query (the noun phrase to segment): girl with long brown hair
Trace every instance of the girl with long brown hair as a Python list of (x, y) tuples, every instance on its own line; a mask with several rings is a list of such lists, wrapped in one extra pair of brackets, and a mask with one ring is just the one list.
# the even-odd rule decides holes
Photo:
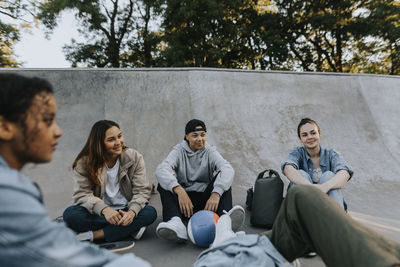
[(107, 120), (101, 120), (94, 124), (85, 145), (72, 164), (75, 183), (73, 197), (74, 205), (67, 208), (63, 214), (64, 220), (70, 228), (79, 233), (78, 237), (82, 240), (98, 240), (104, 239), (109, 243), (131, 236), (139, 240), (147, 226), (157, 218), (156, 210), (148, 204), (151, 192), (151, 187), (146, 177), (144, 162), (142, 155), (135, 150), (124, 145), (124, 139), (118, 123)]

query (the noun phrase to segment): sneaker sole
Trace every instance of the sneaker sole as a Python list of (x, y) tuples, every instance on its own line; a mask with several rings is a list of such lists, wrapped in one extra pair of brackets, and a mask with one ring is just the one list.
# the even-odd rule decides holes
[(231, 219), (232, 225), (232, 229), (235, 233), (244, 223), (245, 215), (244, 209), (239, 206), (240, 207), (235, 206), (231, 213), (228, 213)]
[(136, 240), (142, 239), (141, 238), (143, 235), (146, 229), (145, 225), (144, 227), (141, 227), (134, 237), (135, 241)]
[(303, 257), (309, 258), (312, 258), (317, 256), (317, 253), (312, 251), (313, 252), (310, 252)]
[(176, 232), (170, 229), (166, 228), (159, 228), (161, 229), (157, 229), (157, 236), (162, 239), (173, 241), (175, 241), (179, 243), (183, 243), (187, 241), (187, 239), (179, 237)]

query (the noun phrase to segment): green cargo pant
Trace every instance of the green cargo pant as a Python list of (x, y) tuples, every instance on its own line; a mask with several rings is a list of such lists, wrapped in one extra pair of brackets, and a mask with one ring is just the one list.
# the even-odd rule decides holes
[(273, 227), (270, 231), (263, 233), (269, 237), (271, 241), (277, 249), (288, 261), (292, 261), (297, 258), (302, 256), (307, 252), (312, 250), (318, 253), (328, 267), (353, 267), (357, 266), (368, 267), (391, 266), (400, 266), (400, 244), (364, 226), (350, 217), (336, 203), (320, 190), (308, 185), (298, 185), (290, 189), (283, 202)]

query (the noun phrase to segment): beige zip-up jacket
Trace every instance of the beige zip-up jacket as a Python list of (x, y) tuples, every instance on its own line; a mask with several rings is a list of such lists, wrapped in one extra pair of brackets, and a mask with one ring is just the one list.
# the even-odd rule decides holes
[[(128, 201), (128, 207), (137, 214), (143, 209), (150, 199), (151, 191), (151, 187), (146, 177), (145, 165), (142, 155), (132, 148), (125, 148), (120, 157), (120, 166), (118, 172), (118, 177), (121, 193)], [(107, 205), (103, 202), (103, 197), (105, 193), (105, 186), (107, 182), (107, 177), (106, 168), (103, 168), (100, 174), (100, 186), (95, 185), (88, 177), (85, 161), (87, 161), (85, 157), (79, 160), (73, 171), (74, 177), (74, 185), (73, 200), (75, 205), (80, 205), (84, 207), (92, 214), (96, 214), (102, 216), (101, 212)]]

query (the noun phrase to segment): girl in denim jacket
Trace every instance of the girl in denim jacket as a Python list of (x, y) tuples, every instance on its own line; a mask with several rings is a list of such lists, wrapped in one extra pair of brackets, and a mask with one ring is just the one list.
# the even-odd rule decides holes
[(303, 118), (300, 122), (297, 129), (298, 137), (304, 146), (293, 148), (281, 166), (282, 173), (290, 180), (289, 188), (294, 185), (299, 184), (307, 184), (312, 185), (327, 194), (343, 208), (345, 209), (346, 206), (341, 189), (353, 175), (352, 169), (345, 162), (342, 156), (333, 149), (328, 149), (320, 146), (320, 136), (321, 132), (317, 123), (313, 120), (309, 118)]

